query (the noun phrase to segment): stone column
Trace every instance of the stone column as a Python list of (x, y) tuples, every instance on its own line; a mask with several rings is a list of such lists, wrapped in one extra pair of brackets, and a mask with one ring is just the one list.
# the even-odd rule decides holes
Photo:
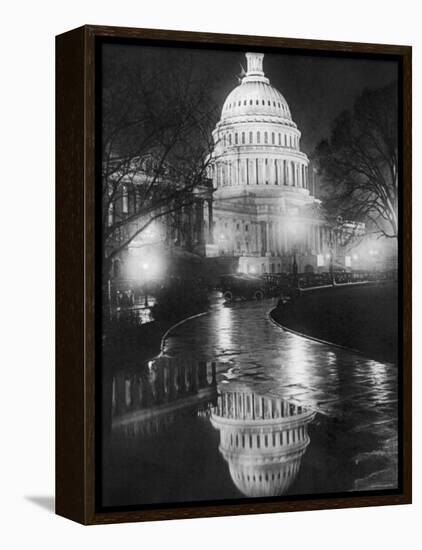
[(260, 180), (262, 185), (265, 185), (266, 179), (266, 168), (265, 159), (262, 159), (261, 162), (261, 169)]
[(204, 231), (203, 208), (203, 201), (201, 200), (196, 201), (195, 216), (195, 230), (196, 234), (195, 237), (199, 244), (204, 244)]
[(213, 212), (212, 199), (208, 199), (208, 240), (209, 244), (214, 244), (213, 227)]
[(281, 242), (281, 224), (278, 220), (278, 222), (276, 222), (276, 251), (278, 256), (280, 256), (282, 251)]
[(270, 224), (267, 220), (266, 225), (266, 254), (270, 254), (271, 253), (270, 238)]

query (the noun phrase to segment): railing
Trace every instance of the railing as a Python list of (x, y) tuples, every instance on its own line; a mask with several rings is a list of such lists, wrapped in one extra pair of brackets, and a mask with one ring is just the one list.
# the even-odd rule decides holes
[(373, 282), (390, 281), (397, 280), (397, 271), (391, 270), (389, 271), (367, 271), (343, 272), (303, 273), (299, 273), (296, 278), (293, 274), (264, 274), (262, 277), (269, 292), (280, 289), (287, 288), (303, 288), (303, 289), (316, 287)]

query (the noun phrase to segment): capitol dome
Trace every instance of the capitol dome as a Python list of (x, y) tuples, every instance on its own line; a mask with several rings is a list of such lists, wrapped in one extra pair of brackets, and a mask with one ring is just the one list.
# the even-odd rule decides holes
[(238, 117), (252, 116), (266, 119), (269, 117), (279, 119), (274, 122), (283, 122), (295, 126), (292, 122), (290, 110), (286, 101), (282, 94), (276, 89), (270, 85), (269, 79), (265, 77), (262, 67), (263, 59), (264, 55), (259, 53), (247, 53), (246, 56), (248, 64), (248, 69), (240, 84), (229, 94), (223, 106), (221, 117), (221, 121)]
[(301, 147), (301, 132), (294, 121), (289, 106), (281, 92), (271, 85), (263, 69), (264, 53), (247, 52), (247, 70), (242, 72), (240, 82), (227, 96), (222, 107), (221, 115), (212, 133), (214, 146), (209, 158), (208, 173), (213, 183), (213, 212), (210, 218), (213, 229), (211, 233), (212, 242), (207, 249), (207, 255), (238, 257), (238, 271), (245, 273), (282, 273), (291, 272), (293, 268), (293, 251), (296, 251), (296, 262), (300, 271), (317, 268), (321, 263), (321, 256), (327, 247), (325, 222), (319, 215), (319, 201), (313, 195), (313, 173), (309, 168), (309, 159)]

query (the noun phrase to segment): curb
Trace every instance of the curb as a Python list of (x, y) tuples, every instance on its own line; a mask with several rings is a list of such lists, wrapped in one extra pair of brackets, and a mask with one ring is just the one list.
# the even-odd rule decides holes
[(368, 357), (359, 350), (338, 344), (302, 333), (286, 326), (281, 324), (274, 319), (271, 314), (275, 310), (273, 309), (268, 312), (269, 317), (271, 322), (275, 325), (280, 328), (284, 331), (291, 333), (296, 336), (316, 342), (322, 344), (337, 348), (337, 349), (341, 349), (366, 357)]
[(179, 326), (190, 320), (206, 315), (210, 312), (206, 311), (201, 313), (190, 316), (184, 319), (183, 319), (170, 327), (164, 334), (161, 339), (160, 348), (160, 352), (159, 356), (163, 355), (164, 351), (165, 341), (167, 338), (170, 332)]

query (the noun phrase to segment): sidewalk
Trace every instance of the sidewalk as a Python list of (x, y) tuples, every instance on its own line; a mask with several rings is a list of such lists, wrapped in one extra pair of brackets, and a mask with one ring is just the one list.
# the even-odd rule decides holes
[(366, 356), (375, 359), (392, 362), (396, 362), (398, 353), (398, 304), (397, 287), (395, 283), (385, 283), (380, 285), (352, 285), (315, 289), (311, 292), (303, 292), (298, 299), (277, 308), (272, 312), (272, 316), (275, 321), (286, 328), (317, 339), (358, 350)]

